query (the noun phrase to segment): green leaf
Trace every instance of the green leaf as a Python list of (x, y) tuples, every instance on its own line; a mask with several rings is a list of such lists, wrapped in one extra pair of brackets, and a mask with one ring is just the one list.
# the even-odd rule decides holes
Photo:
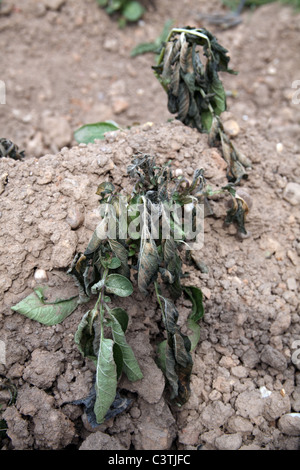
[(212, 84), (210, 88), (210, 92), (215, 94), (216, 95), (212, 98), (212, 102), (214, 110), (217, 115), (219, 115), (226, 110), (226, 94), (221, 81), (216, 75), (213, 80)]
[(132, 21), (133, 22), (137, 21), (141, 18), (144, 13), (145, 9), (143, 7), (139, 2), (135, 1), (128, 1), (124, 7), (123, 6), (122, 12), (124, 16), (128, 21)]
[(78, 298), (77, 296), (66, 299), (59, 299), (51, 303), (45, 302), (44, 293), (44, 288), (41, 287), (34, 289), (34, 292), (21, 301), (16, 305), (12, 307), (12, 310), (17, 312), (33, 320), (35, 320), (47, 326), (54, 325), (60, 323), (72, 313), (78, 307)]
[(121, 262), (119, 258), (115, 257), (111, 259), (108, 265), (108, 268), (111, 269), (116, 269), (120, 267), (121, 266)]
[(104, 6), (106, 6), (108, 2), (108, 0), (97, 0), (98, 4), (103, 7)]
[(123, 369), (123, 354), (121, 349), (119, 345), (115, 342), (113, 346), (113, 352), (114, 360), (116, 365), (117, 375), (117, 380), (119, 379), (122, 373)]
[[(111, 325), (113, 338), (115, 342), (120, 348), (122, 352), (123, 358), (123, 369), (129, 380), (132, 381), (140, 380), (143, 376), (133, 352), (132, 348), (127, 344), (124, 333), (124, 326), (125, 314), (127, 317), (127, 313), (122, 309), (114, 309), (112, 310), (108, 310), (108, 312), (112, 321)], [(121, 321), (123, 324), (122, 326)], [(127, 319), (128, 322), (128, 316)]]
[(126, 332), (128, 324), (128, 316), (127, 312), (124, 309), (117, 307), (110, 310), (110, 314), (114, 316), (114, 318), (118, 321), (121, 326), (124, 333)]
[(211, 112), (208, 110), (203, 110), (201, 113), (201, 122), (204, 129), (205, 129), (208, 133), (211, 128), (213, 120), (213, 116)]
[(84, 125), (78, 129), (74, 132), (74, 136), (75, 140), (79, 143), (93, 143), (96, 138), (101, 140), (105, 138), (105, 133), (121, 129), (116, 123), (112, 121), (105, 121), (103, 122), (93, 123)]
[(129, 278), (130, 274), (130, 270), (128, 264), (128, 253), (126, 249), (121, 243), (116, 240), (112, 239), (109, 239), (108, 242), (110, 246), (110, 247), (114, 254), (121, 262), (119, 273)]
[(192, 312), (187, 321), (187, 325), (189, 329), (194, 333), (189, 337), (191, 342), (191, 350), (194, 350), (198, 343), (200, 338), (200, 327), (198, 321), (202, 318), (204, 314), (203, 299), (202, 291), (198, 288), (193, 286), (184, 286), (183, 290), (186, 296), (191, 300), (192, 304)]
[(110, 339), (107, 339), (101, 336), (97, 364), (95, 388), (96, 392), (96, 399), (94, 407), (97, 423), (100, 424), (104, 422), (105, 416), (113, 402), (115, 398), (117, 387), (117, 369), (114, 357), (114, 341)]
[(130, 57), (134, 57), (141, 54), (150, 53), (157, 53), (158, 51), (158, 47), (156, 43), (155, 42), (152, 42), (148, 43), (142, 43), (133, 48), (130, 55), (132, 56)]
[(105, 284), (106, 289), (108, 293), (111, 293), (117, 295), (121, 297), (126, 297), (132, 294), (133, 290), (133, 287), (130, 280), (123, 276), (119, 274), (110, 274), (107, 278)]
[(166, 376), (166, 356), (167, 340), (165, 340), (163, 341), (157, 345), (157, 354), (156, 361), (158, 366)]

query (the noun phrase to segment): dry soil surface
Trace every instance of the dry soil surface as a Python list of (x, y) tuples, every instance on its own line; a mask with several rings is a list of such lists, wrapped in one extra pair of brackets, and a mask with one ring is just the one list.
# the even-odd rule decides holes
[[(243, 22), (235, 29), (223, 30), (200, 21), (198, 14), (220, 10), (219, 2), (179, 1), (161, 1), (147, 9), (142, 22), (123, 29), (91, 0), (29, 0), (21, 2), (4, 0), (0, 21), (0, 45), (3, 55), (0, 78), (6, 84), (6, 104), (0, 106), (1, 137), (7, 137), (27, 152), (24, 161), (0, 159), (0, 337), (1, 343), (0, 370), (2, 382), (10, 380), (17, 389), (16, 401), (9, 405), (9, 390), (0, 389), (1, 411), (8, 428), (1, 444), (3, 449), (83, 449), (190, 450), (203, 449), (296, 450), (300, 443), (300, 322), (299, 301), (300, 113), (299, 94), (292, 84), (300, 78), (300, 15), (276, 3), (243, 14)], [(215, 213), (205, 220), (205, 244), (197, 259), (207, 267), (201, 271), (186, 265), (190, 283), (202, 288), (206, 313), (201, 324), (201, 340), (193, 355), (194, 364), (190, 400), (179, 409), (170, 402), (161, 371), (155, 364), (155, 343), (159, 335), (160, 314), (153, 296), (146, 301), (139, 292), (121, 302), (130, 314), (128, 340), (135, 352), (145, 377), (134, 384), (122, 377), (119, 390), (134, 401), (129, 409), (93, 430), (88, 423), (83, 408), (71, 402), (88, 395), (94, 375), (93, 365), (82, 358), (74, 342), (74, 333), (87, 306), (81, 306), (59, 326), (45, 327), (12, 311), (11, 307), (30, 293), (38, 283), (37, 270), (45, 270), (45, 282), (54, 298), (76, 294), (76, 288), (66, 272), (76, 251), (84, 249), (98, 221), (96, 187), (102, 180), (109, 180), (125, 191), (131, 187), (125, 170), (135, 152), (151, 153), (161, 163), (171, 160), (174, 168), (182, 168), (190, 177), (196, 168), (204, 168), (207, 179), (216, 188), (226, 183), (225, 166), (218, 149), (209, 149), (206, 136), (173, 120), (166, 107), (166, 95), (150, 69), (155, 60), (152, 54), (130, 58), (130, 52), (137, 43), (155, 40), (170, 17), (176, 26), (207, 26), (229, 51), (232, 67), (239, 71), (239, 75), (222, 77), (229, 93), (228, 108), (222, 119), (238, 145), (252, 161), (252, 170), (241, 186), (250, 194), (252, 205), (247, 221), (248, 238), (238, 238), (235, 226), (224, 226), (226, 199), (211, 202)], [(81, 124), (106, 120), (116, 120), (125, 130), (107, 135), (105, 140), (88, 145), (75, 145), (72, 132)], [(177, 303), (183, 329), (190, 305), (183, 299)]]

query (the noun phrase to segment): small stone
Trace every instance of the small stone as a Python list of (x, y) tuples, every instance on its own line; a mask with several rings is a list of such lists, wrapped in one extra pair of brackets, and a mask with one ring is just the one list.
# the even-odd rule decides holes
[(216, 438), (215, 441), (216, 448), (219, 450), (237, 450), (241, 447), (242, 443), (242, 439), (241, 435), (236, 433), (237, 434), (224, 434), (221, 436)]
[(43, 269), (37, 269), (34, 274), (34, 279), (38, 282), (43, 282), (48, 280), (48, 276), (45, 270)]
[(291, 323), (291, 316), (288, 312), (284, 311), (280, 311), (277, 317), (273, 323), (270, 328), (270, 331), (273, 336), (277, 336), (283, 334), (289, 327)]
[(245, 366), (250, 368), (253, 369), (259, 362), (260, 361), (258, 353), (254, 349), (250, 348), (247, 350), (246, 350), (241, 359)]
[(283, 415), (291, 410), (291, 404), (288, 395), (282, 396), (280, 392), (274, 391), (270, 395), (266, 400), (266, 405), (264, 411), (264, 417), (269, 421), (275, 421)]
[(129, 103), (126, 99), (122, 98), (118, 98), (114, 99), (112, 104), (113, 112), (118, 115), (126, 111), (129, 107)]
[(233, 367), (231, 370), (232, 375), (239, 378), (246, 378), (248, 375), (248, 370), (243, 366), (235, 366), (237, 367)]
[(200, 416), (200, 419), (203, 425), (209, 430), (222, 426), (226, 423), (227, 419), (234, 414), (234, 411), (230, 404), (224, 404), (221, 400), (217, 400), (207, 406), (202, 412)]
[(70, 226), (72, 230), (76, 230), (78, 228), (83, 224), (84, 220), (84, 216), (83, 212), (80, 207), (74, 206), (69, 209), (66, 221)]
[(251, 422), (247, 419), (240, 416), (235, 415), (228, 419), (227, 428), (228, 430), (233, 433), (237, 432), (246, 433), (251, 433), (253, 429), (253, 426)]
[(253, 390), (251, 391), (246, 391), (241, 393), (237, 398), (235, 404), (235, 408), (239, 415), (245, 418), (254, 419), (262, 415), (264, 409), (265, 403), (264, 399), (263, 399), (259, 390)]
[(280, 142), (276, 144), (276, 149), (277, 153), (281, 153), (283, 150), (283, 144)]
[(269, 345), (266, 345), (263, 350), (261, 354), (261, 361), (265, 363), (276, 370), (281, 371), (285, 371), (287, 367), (287, 361), (283, 354)]
[(91, 433), (84, 441), (81, 445), (79, 449), (80, 450), (127, 450), (120, 442), (116, 437), (112, 436), (100, 431), (94, 432), (96, 433)]
[(289, 182), (286, 187), (283, 194), (283, 198), (287, 201), (292, 205), (299, 205), (300, 203), (300, 184), (293, 182)]
[(279, 419), (278, 423), (278, 427), (280, 431), (287, 435), (292, 436), (299, 436), (300, 434), (300, 413), (289, 413), (284, 415)]
[(48, 8), (55, 11), (62, 7), (66, 0), (44, 0), (44, 5)]
[(287, 281), (287, 285), (288, 289), (293, 291), (297, 290), (297, 283), (295, 279), (296, 278), (288, 278)]
[(225, 133), (230, 137), (235, 137), (239, 134), (240, 130), (239, 124), (234, 120), (232, 119), (229, 120), (224, 122), (223, 125)]

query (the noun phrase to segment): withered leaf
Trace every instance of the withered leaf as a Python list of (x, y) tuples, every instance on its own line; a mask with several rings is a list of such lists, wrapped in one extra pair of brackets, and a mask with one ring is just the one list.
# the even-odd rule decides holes
[(121, 263), (121, 267), (116, 271), (120, 274), (124, 275), (125, 277), (129, 278), (130, 274), (130, 269), (128, 265), (128, 253), (125, 247), (118, 241), (113, 239), (109, 239), (108, 242), (111, 248), (111, 249), (115, 255), (120, 261)]
[(142, 240), (140, 250), (138, 262), (138, 286), (141, 292), (148, 293), (148, 288), (151, 283), (155, 280), (158, 272), (159, 266), (159, 257), (156, 245), (152, 238), (147, 240)]

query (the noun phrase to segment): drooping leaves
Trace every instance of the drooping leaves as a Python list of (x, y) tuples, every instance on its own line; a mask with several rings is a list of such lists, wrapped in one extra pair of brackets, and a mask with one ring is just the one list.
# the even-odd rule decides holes
[(182, 404), (188, 400), (190, 392), (190, 379), (193, 363), (190, 352), (191, 348), (190, 340), (186, 336), (182, 334), (177, 323), (178, 319), (178, 312), (174, 304), (164, 297), (160, 296), (160, 303), (163, 313), (163, 319), (165, 326), (167, 335), (167, 339), (160, 348), (160, 363), (165, 374), (166, 378), (172, 389), (172, 394), (171, 396), (177, 403)]
[(43, 287), (34, 288), (34, 292), (28, 295), (27, 297), (11, 308), (15, 311), (31, 319), (48, 326), (54, 325), (60, 323), (70, 315), (78, 306), (78, 296), (72, 297), (68, 299), (58, 299), (53, 302), (47, 302), (45, 298)]
[(114, 357), (114, 341), (111, 339), (105, 338), (101, 336), (99, 349), (97, 362), (96, 379), (95, 387), (96, 391), (96, 398), (94, 407), (97, 423), (100, 424), (104, 421), (106, 414), (113, 402), (117, 391), (117, 369)]
[(87, 311), (82, 318), (78, 326), (74, 337), (75, 343), (83, 356), (87, 357), (96, 362), (97, 358), (97, 351), (95, 342), (95, 338), (97, 333), (94, 329), (97, 324), (94, 323), (96, 312), (94, 309), (91, 311)]
[[(95, 385), (93, 384), (91, 388), (90, 392), (88, 396), (71, 402), (72, 404), (77, 405), (84, 405), (85, 413), (87, 417), (88, 422), (93, 429), (98, 428), (99, 424), (97, 421), (94, 409), (96, 398), (96, 394)], [(117, 391), (115, 398), (113, 402), (108, 410), (105, 415), (105, 421), (110, 419), (114, 417), (128, 409), (132, 402), (132, 399), (121, 397), (120, 393)]]
[(192, 304), (192, 311), (188, 319), (187, 324), (188, 328), (192, 331), (192, 335), (189, 336), (191, 343), (191, 350), (193, 351), (197, 345), (199, 341), (200, 337), (200, 327), (198, 323), (201, 318), (202, 318), (204, 314), (203, 299), (202, 291), (198, 288), (193, 286), (184, 286), (183, 290), (186, 296), (191, 300)]
[(133, 291), (133, 287), (131, 281), (127, 278), (126, 277), (119, 274), (110, 274), (107, 278), (105, 283), (105, 287), (108, 293), (111, 293), (121, 297), (126, 297), (131, 295)]
[[(205, 29), (187, 28), (173, 28), (168, 35), (165, 46), (161, 52), (157, 65), (153, 66), (154, 72), (168, 95), (168, 109), (171, 114), (176, 114), (176, 118), (186, 125), (195, 128), (200, 132), (209, 133), (208, 139), (209, 145), (217, 145), (221, 143), (221, 150), (228, 165), (228, 178), (237, 184), (242, 178), (247, 176), (244, 166), (248, 159), (229, 144), (227, 135), (225, 144), (225, 133), (221, 122), (218, 118), (227, 108), (226, 95), (223, 85), (219, 77), (219, 72), (236, 73), (228, 67), (230, 59), (227, 50), (220, 44), (212, 33)], [(205, 60), (200, 55), (202, 46)]]
[(22, 160), (25, 156), (25, 151), (19, 151), (19, 150), (18, 146), (8, 139), (4, 138), (0, 138), (0, 158), (4, 157), (9, 158), (11, 158), (15, 160)]
[(144, 377), (141, 371), (132, 349), (128, 344), (125, 338), (125, 334), (126, 328), (124, 328), (128, 321), (128, 316), (125, 310), (118, 308), (113, 309), (108, 311), (111, 321), (111, 326), (113, 338), (115, 342), (119, 347), (122, 353), (123, 365), (123, 370), (127, 376), (130, 381), (135, 381)]

